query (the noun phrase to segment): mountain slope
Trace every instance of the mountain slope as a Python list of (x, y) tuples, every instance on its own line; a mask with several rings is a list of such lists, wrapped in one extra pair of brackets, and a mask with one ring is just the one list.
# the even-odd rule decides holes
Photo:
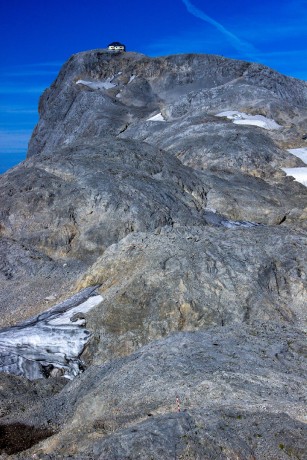
[[(305, 458), (305, 430), (303, 381), (306, 375), (305, 347), (307, 282), (307, 188), (286, 175), (282, 168), (304, 167), (304, 161), (288, 151), (289, 147), (306, 148), (307, 83), (284, 76), (264, 66), (210, 55), (181, 55), (153, 58), (135, 53), (111, 54), (100, 49), (73, 55), (50, 88), (43, 93), (39, 104), (40, 120), (32, 135), (27, 160), (0, 177), (0, 299), (1, 317), (0, 348), (1, 369), (17, 375), (1, 374), (2, 404), (0, 427), (0, 453), (11, 458), (87, 459), (273, 459)], [(80, 298), (92, 305), (86, 309)], [(26, 381), (22, 374), (35, 380)]]

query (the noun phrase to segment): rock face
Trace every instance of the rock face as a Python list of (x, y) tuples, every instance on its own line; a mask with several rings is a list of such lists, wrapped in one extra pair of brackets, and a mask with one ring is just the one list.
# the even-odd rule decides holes
[(54, 84), (41, 95), (40, 119), (31, 139), (27, 160), (0, 177), (0, 305), (1, 309), (0, 352), (1, 385), (0, 458), (83, 459), (273, 459), (306, 458), (306, 433), (303, 384), (306, 377), (306, 348), (305, 344), (307, 283), (307, 187), (286, 176), (282, 168), (304, 168), (305, 162), (287, 149), (306, 148), (307, 83), (278, 74), (264, 66), (207, 55), (178, 55), (152, 59), (136, 53), (111, 54), (100, 49), (77, 54), (64, 65)]
[(131, 235), (107, 250), (90, 269), (81, 283), (81, 287), (91, 284), (100, 284), (104, 299), (103, 306), (92, 311), (89, 316), (92, 330), (101, 335), (94, 362), (101, 363), (115, 355), (122, 355), (139, 347), (151, 340), (165, 336), (174, 331), (206, 329), (213, 325), (241, 324), (255, 320), (306, 325), (304, 308), (307, 295), (307, 282), (305, 274), (307, 256), (304, 237), (290, 235), (283, 228), (276, 228), (274, 234), (264, 227), (229, 229), (217, 228), (200, 230), (194, 227), (175, 229), (165, 227), (158, 236), (150, 234)]
[[(148, 458), (217, 459), (254, 458), (265, 459), (304, 458), (306, 452), (303, 399), (304, 395), (304, 338), (300, 332), (290, 327), (286, 329), (275, 324), (254, 323), (250, 326), (213, 328), (208, 332), (184, 332), (172, 334), (162, 341), (153, 342), (127, 357), (112, 361), (103, 366), (94, 366), (44, 404), (36, 407), (31, 420), (43, 428), (42, 420), (49, 419), (49, 427), (56, 424), (64, 426), (61, 431), (26, 453), (30, 459), (34, 451), (40, 458), (90, 458), (109, 459)], [(180, 403), (180, 413), (177, 408), (176, 397)], [(22, 417), (19, 422), (25, 425), (26, 419)]]

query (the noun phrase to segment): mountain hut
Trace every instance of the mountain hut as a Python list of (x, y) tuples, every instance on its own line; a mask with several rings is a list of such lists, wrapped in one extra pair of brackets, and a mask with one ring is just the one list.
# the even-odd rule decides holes
[(121, 42), (113, 42), (108, 45), (108, 50), (113, 51), (121, 52), (125, 52), (126, 50), (126, 49), (125, 45), (120, 43)]

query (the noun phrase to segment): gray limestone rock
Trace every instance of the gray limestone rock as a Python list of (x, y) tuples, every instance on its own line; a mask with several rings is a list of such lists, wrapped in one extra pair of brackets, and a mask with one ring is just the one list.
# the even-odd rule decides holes
[[(31, 295), (37, 298), (36, 303), (41, 302), (52, 292), (60, 291), (60, 298), (79, 276), (109, 245), (118, 241), (131, 232), (151, 230), (169, 224), (174, 225), (193, 224), (202, 226), (206, 224), (202, 211), (206, 203), (206, 188), (201, 179), (189, 168), (184, 167), (177, 159), (159, 149), (134, 141), (108, 138), (98, 143), (87, 143), (58, 150), (52, 155), (38, 155), (3, 175), (0, 187), (2, 215), (0, 232), (2, 240), (3, 265), (2, 290), (0, 296), (5, 312), (8, 299), (11, 303), (6, 319), (2, 317), (2, 325), (10, 317), (12, 310), (17, 311), (30, 300)], [(25, 270), (21, 270), (20, 257), (24, 253), (31, 255), (26, 258)], [(32, 291), (26, 295), (21, 289), (26, 290), (26, 284), (33, 281)], [(36, 282), (42, 277), (47, 278), (47, 284)], [(16, 258), (20, 245), (23, 249)], [(14, 244), (4, 244), (13, 240)]]
[(234, 125), (231, 121), (221, 121), (220, 117), (210, 117), (206, 116), (190, 116), (182, 117), (178, 120), (167, 122), (159, 122), (147, 121), (140, 124), (130, 126), (120, 137), (140, 139), (158, 146), (172, 153), (186, 165), (199, 170), (204, 170), (212, 168), (238, 170), (252, 175), (268, 177), (277, 175), (276, 168), (281, 167), (288, 167), (303, 166), (301, 160), (278, 148), (264, 130), (258, 127)]
[[(40, 103), (40, 120), (33, 134), (29, 149), (29, 156), (41, 152), (51, 152), (56, 147), (64, 146), (81, 139), (90, 138), (101, 138), (108, 134), (119, 135), (129, 127), (136, 131), (155, 112), (162, 112), (167, 120), (188, 119), (196, 114), (201, 118), (226, 110), (240, 110), (277, 118), (288, 135), (296, 135), (300, 125), (306, 123), (307, 86), (305, 82), (281, 75), (264, 66), (210, 55), (180, 55), (157, 58), (150, 58), (134, 53), (129, 53), (113, 56), (100, 50), (76, 54), (65, 64), (53, 85), (43, 93)], [(161, 123), (155, 123), (158, 130)]]
[[(20, 375), (0, 374), (0, 458), (127, 460), (132, 459), (267, 460), (306, 459), (306, 421), (304, 384), (306, 380), (307, 187), (286, 176), (282, 168), (305, 166), (302, 160), (287, 152), (290, 147), (306, 147), (307, 83), (287, 77), (264, 66), (217, 56), (192, 54), (152, 58), (136, 53), (112, 54), (100, 49), (73, 55), (39, 101), (40, 120), (32, 136), (26, 161), (0, 176), (0, 326), (2, 370)], [(71, 302), (98, 288), (98, 300), (89, 311)], [(238, 120), (219, 115), (227, 110), (238, 113)], [(256, 126), (242, 125), (247, 119), (256, 121)], [(21, 375), (41, 380), (28, 381)]]
[(94, 354), (94, 362), (100, 363), (113, 357), (129, 353), (152, 340), (163, 337), (176, 330), (194, 330), (205, 329), (213, 325), (240, 324), (255, 320), (278, 321), (284, 324), (296, 324), (303, 329), (307, 328), (305, 311), (307, 292), (306, 262), (307, 258), (305, 236), (297, 234), (290, 235), (287, 229), (275, 228), (273, 234), (270, 228), (260, 226), (248, 228), (240, 227), (230, 229), (213, 227), (202, 230), (196, 227), (174, 229), (164, 226), (159, 235), (147, 234), (132, 234), (111, 247), (95, 263), (80, 282), (79, 287), (100, 284), (104, 302), (89, 314), (88, 325), (101, 337)]
[(226, 459), (286, 459), (294, 456), (304, 460), (306, 451), (306, 430), (304, 409), (306, 369), (303, 353), (304, 337), (298, 330), (277, 325), (255, 322), (250, 326), (216, 327), (204, 332), (183, 332), (169, 335), (166, 339), (152, 343), (123, 359), (113, 361), (101, 366), (94, 366), (55, 396), (26, 414), (14, 419), (15, 423), (24, 424), (29, 414), (34, 427), (42, 429), (49, 419), (49, 428), (59, 432), (16, 458), (30, 458), (35, 454), (36, 458), (113, 459)]

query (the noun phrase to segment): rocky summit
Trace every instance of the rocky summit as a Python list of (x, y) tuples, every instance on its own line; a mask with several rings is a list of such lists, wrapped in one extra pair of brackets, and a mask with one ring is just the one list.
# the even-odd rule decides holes
[(40, 118), (31, 138), (27, 159), (0, 177), (0, 459), (199, 460), (266, 460), (307, 459), (306, 401), (307, 241), (307, 83), (280, 74), (264, 66), (217, 56), (189, 54), (152, 58), (134, 52), (113, 53), (99, 49), (73, 55), (63, 67), (54, 83), (41, 96), (39, 106)]

